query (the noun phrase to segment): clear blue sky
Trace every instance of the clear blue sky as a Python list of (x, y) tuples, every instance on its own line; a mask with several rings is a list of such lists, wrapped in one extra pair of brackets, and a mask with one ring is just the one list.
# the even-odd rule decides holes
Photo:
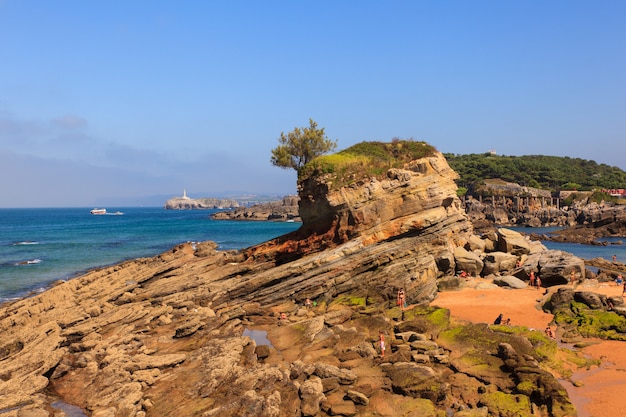
[(503, 155), (549, 155), (578, 157), (626, 169), (626, 1), (525, 0), (521, 1), (244, 1), (0, 0), (0, 207), (78, 206), (144, 204), (148, 196), (180, 196), (184, 188), (191, 197), (222, 195), (230, 191), (282, 195), (296, 193), (296, 172), (271, 166), (270, 156), (280, 134), (306, 125), (312, 117), (342, 149), (364, 140), (388, 141), (394, 137), (427, 141), (442, 152), (479, 153), (492, 149)]

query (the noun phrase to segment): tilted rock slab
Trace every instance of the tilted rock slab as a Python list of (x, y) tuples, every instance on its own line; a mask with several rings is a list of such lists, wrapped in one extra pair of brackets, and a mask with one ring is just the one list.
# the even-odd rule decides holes
[[(440, 153), (389, 171), (385, 179), (367, 178), (333, 192), (320, 180), (302, 181), (300, 196), (303, 230), (242, 251), (217, 251), (215, 243), (183, 244), (161, 255), (94, 270), (44, 292), (0, 307), (0, 408), (10, 417), (26, 410), (49, 410), (58, 396), (96, 416), (185, 415), (187, 408), (200, 407), (205, 415), (237, 415), (252, 409), (270, 415), (300, 401), (296, 390), (288, 384), (289, 362), (279, 367), (257, 361), (254, 343), (242, 334), (248, 314), (243, 306), (253, 304), (266, 309), (287, 302), (303, 303), (306, 298), (328, 300), (349, 293), (366, 293), (384, 300), (395, 300), (397, 290), (404, 287), (409, 303), (427, 303), (436, 297), (437, 259), (467, 242), (472, 228), (456, 196), (455, 174)], [(310, 337), (315, 337), (325, 324), (320, 320), (310, 321)]]

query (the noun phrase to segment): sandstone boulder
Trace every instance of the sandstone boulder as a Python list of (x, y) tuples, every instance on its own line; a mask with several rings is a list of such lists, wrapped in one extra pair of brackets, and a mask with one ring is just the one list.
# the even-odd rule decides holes
[(455, 267), (456, 267), (454, 258), (454, 254), (448, 250), (446, 250), (439, 253), (435, 259), (436, 264), (439, 271), (444, 275), (453, 275), (455, 272)]
[(475, 235), (471, 235), (468, 240), (467, 245), (466, 243), (465, 247), (468, 251), (472, 252), (476, 251), (483, 252), (485, 251), (485, 247), (486, 245), (485, 240), (481, 239), (480, 237)]
[(368, 405), (369, 403), (369, 398), (364, 394), (358, 391), (354, 390), (348, 390), (346, 393), (346, 397), (352, 401), (354, 403), (360, 405)]
[(321, 378), (313, 376), (304, 382), (300, 387), (301, 409), (302, 416), (316, 416), (320, 411), (320, 404), (327, 398), (324, 396)]
[(501, 228), (497, 230), (498, 238), (498, 243), (497, 247), (499, 251), (518, 256), (531, 253), (530, 242), (525, 236), (518, 232), (509, 229)]
[[(546, 287), (557, 285), (568, 284), (571, 271), (575, 271), (576, 276), (583, 276), (585, 268), (583, 260), (569, 253), (557, 250), (547, 250), (535, 254), (531, 254), (523, 265), (526, 275), (532, 270), (541, 277), (542, 285)], [(518, 278), (523, 278), (516, 274)]]
[(516, 289), (522, 289), (528, 286), (525, 282), (513, 276), (502, 276), (494, 279), (493, 282), (497, 285), (503, 287), (508, 287)]
[(349, 385), (354, 383), (357, 379), (357, 375), (353, 372), (347, 369), (342, 369), (332, 365), (320, 363), (316, 363), (315, 366), (315, 375), (321, 378), (327, 378), (336, 377), (341, 385)]
[(483, 262), (478, 255), (472, 252), (467, 251), (464, 247), (458, 247), (454, 249), (454, 254), (457, 271), (463, 271), (474, 276), (480, 275), (483, 268)]
[(494, 274), (498, 274), (502, 272), (508, 271), (512, 271), (516, 266), (518, 260), (518, 256), (509, 253), (497, 252), (492, 252), (485, 255), (483, 259), (484, 266), (482, 273), (483, 275)]
[(435, 402), (441, 401), (446, 396), (447, 390), (446, 386), (431, 367), (412, 363), (401, 362), (385, 367), (385, 371), (391, 380), (392, 387), (396, 392), (400, 392), (405, 395), (418, 398), (425, 398)]

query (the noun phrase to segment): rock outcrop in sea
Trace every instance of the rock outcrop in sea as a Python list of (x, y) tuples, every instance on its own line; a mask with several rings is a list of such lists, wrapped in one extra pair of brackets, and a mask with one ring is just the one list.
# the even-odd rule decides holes
[(259, 221), (292, 221), (297, 222), (301, 221), (298, 205), (299, 200), (298, 196), (286, 196), (280, 200), (257, 204), (247, 207), (240, 207), (232, 210), (220, 211), (212, 214), (210, 217), (216, 220), (236, 220)]
[(227, 208), (235, 208), (239, 207), (239, 203), (237, 200), (229, 199), (207, 198), (188, 198), (184, 192), (184, 195), (180, 197), (175, 197), (168, 199), (164, 205), (164, 208), (170, 210), (189, 210), (204, 209)]
[[(62, 403), (78, 406), (90, 417), (199, 416), (508, 416), (574, 416), (576, 412), (556, 379), (540, 365), (543, 357), (535, 351), (538, 345), (553, 343), (538, 335), (531, 342), (522, 333), (500, 332), (486, 325), (453, 326), (447, 310), (429, 306), (440, 286), (461, 268), (481, 274), (484, 270), (495, 276), (521, 274), (536, 266), (541, 245), (514, 233), (477, 237), (456, 195), (455, 175), (441, 154), (433, 150), (422, 157), (391, 166), (380, 174), (352, 175), (349, 183), (335, 174), (314, 173), (299, 180), (302, 227), (293, 233), (240, 251), (219, 251), (212, 242), (182, 244), (161, 255), (97, 269), (31, 297), (3, 305), (0, 311), (0, 414), (9, 417), (63, 416)], [(582, 266), (574, 261), (565, 268), (559, 260), (550, 267), (555, 275)], [(382, 145), (394, 157), (402, 151), (403, 142)], [(404, 311), (396, 303), (397, 291), (403, 288), (408, 306)], [(381, 358), (378, 341), (381, 334), (387, 342), (386, 355)]]

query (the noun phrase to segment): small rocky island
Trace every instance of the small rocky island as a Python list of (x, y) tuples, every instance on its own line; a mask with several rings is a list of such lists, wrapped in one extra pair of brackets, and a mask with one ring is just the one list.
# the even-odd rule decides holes
[(182, 196), (172, 198), (166, 201), (164, 208), (170, 210), (179, 210), (202, 209), (231, 208), (235, 208), (239, 207), (238, 201), (231, 199), (203, 198), (193, 199), (187, 196), (185, 189)]
[[(546, 286), (564, 283), (572, 275), (582, 280), (587, 274), (583, 260), (559, 251), (547, 251), (544, 246), (508, 229), (477, 236), (456, 192), (455, 173), (435, 148), (422, 142), (360, 143), (327, 159), (314, 160), (299, 176), (299, 212), (303, 224), (297, 231), (253, 247), (235, 251), (218, 251), (212, 242), (182, 244), (158, 256), (98, 269), (33, 296), (0, 307), (0, 414), (9, 417), (63, 416), (59, 403), (72, 403), (90, 417), (235, 416), (495, 416), (576, 416), (576, 410), (549, 367), (555, 365), (556, 342), (528, 329), (451, 322), (449, 311), (432, 305), (440, 289), (464, 285), (459, 271), (492, 278), (495, 284), (523, 288), (531, 272), (540, 268)], [(579, 335), (566, 303), (557, 304), (571, 339)], [(562, 293), (560, 300), (576, 299), (603, 308), (594, 297), (580, 298), (574, 292)], [(405, 290), (407, 309), (396, 303), (398, 289)], [(386, 340), (386, 356), (379, 350), (381, 336)], [(613, 305), (619, 313), (622, 306), (616, 298)]]

